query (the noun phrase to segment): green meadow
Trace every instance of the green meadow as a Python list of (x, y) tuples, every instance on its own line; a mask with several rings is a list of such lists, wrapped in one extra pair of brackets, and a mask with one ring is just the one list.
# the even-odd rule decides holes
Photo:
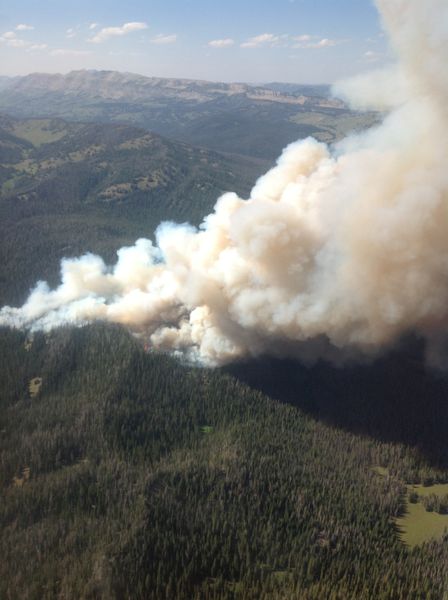
[[(434, 512), (429, 512), (421, 502), (411, 503), (408, 495), (405, 515), (396, 520), (398, 526), (400, 531), (400, 537), (405, 544), (410, 547), (414, 547), (430, 540), (435, 539), (441, 539), (446, 531), (448, 533), (448, 515), (444, 515)], [(432, 486), (426, 486), (420, 485), (412, 486), (408, 486), (408, 491), (417, 493), (419, 497), (428, 496), (432, 494), (443, 496), (448, 493), (448, 484), (437, 484)]]

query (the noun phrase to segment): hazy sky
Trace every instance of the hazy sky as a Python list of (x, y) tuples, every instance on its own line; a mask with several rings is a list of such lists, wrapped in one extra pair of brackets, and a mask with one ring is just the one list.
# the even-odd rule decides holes
[(130, 71), (150, 76), (198, 78), (215, 80), (256, 82), (281, 81), (312, 83), (333, 81), (378, 65), (387, 60), (387, 47), (376, 11), (371, 0), (124, 0), (0, 0), (0, 75), (18, 75), (37, 71), (62, 72), (83, 68)]

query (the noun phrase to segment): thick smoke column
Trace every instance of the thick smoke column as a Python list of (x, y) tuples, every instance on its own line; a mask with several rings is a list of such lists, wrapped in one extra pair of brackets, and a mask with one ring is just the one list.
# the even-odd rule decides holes
[(119, 249), (117, 266), (109, 270), (100, 258), (92, 255), (62, 262), (62, 284), (52, 292), (45, 283), (39, 283), (22, 308), (2, 308), (0, 324), (47, 329), (63, 323), (79, 323), (99, 319), (122, 323), (148, 336), (155, 347), (181, 352), (208, 364), (218, 364), (246, 355), (268, 353), (303, 355), (307, 353), (330, 356), (374, 355), (410, 331), (427, 339), (429, 356), (436, 357), (448, 330), (448, 117), (448, 4), (443, 0), (377, 0), (399, 62), (398, 68), (351, 81), (341, 87), (359, 106), (376, 103), (391, 109), (381, 126), (360, 135), (350, 137), (330, 151), (326, 146), (310, 139), (288, 146), (273, 169), (257, 182), (247, 201), (231, 193), (223, 195), (198, 231), (191, 227), (163, 224), (157, 231), (157, 247), (147, 240), (138, 240), (134, 247)]

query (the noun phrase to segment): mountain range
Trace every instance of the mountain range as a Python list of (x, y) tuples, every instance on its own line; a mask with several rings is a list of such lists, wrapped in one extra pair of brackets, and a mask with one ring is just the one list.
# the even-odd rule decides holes
[(244, 83), (231, 83), (213, 82), (201, 80), (149, 77), (132, 73), (112, 71), (78, 70), (64, 74), (33, 73), (22, 77), (2, 78), (2, 87), (8, 94), (41, 93), (57, 92), (66, 95), (83, 95), (105, 100), (125, 100), (129, 101), (142, 100), (150, 101), (159, 98), (167, 99), (171, 98), (194, 103), (208, 102), (223, 97), (231, 97), (238, 96), (253, 100), (328, 108), (345, 109), (344, 103), (340, 100), (330, 97), (329, 86), (314, 86), (274, 83), (263, 85), (251, 85)]
[(66, 75), (38, 73), (0, 81), (0, 111), (22, 118), (60, 117), (72, 121), (117, 122), (135, 125), (171, 138), (223, 152), (274, 160), (286, 144), (311, 135), (325, 142), (337, 141), (349, 131), (364, 128), (376, 122), (378, 118), (375, 113), (357, 113), (352, 111), (341, 101), (330, 96), (329, 86), (305, 86), (273, 83), (262, 86), (253, 86), (242, 83), (225, 83), (178, 79), (151, 78), (133, 74), (110, 71), (83, 71), (72, 71)]

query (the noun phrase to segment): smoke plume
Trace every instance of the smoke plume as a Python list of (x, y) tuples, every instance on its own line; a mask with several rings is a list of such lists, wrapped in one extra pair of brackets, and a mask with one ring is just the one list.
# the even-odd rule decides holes
[(121, 323), (147, 337), (155, 348), (182, 353), (205, 364), (219, 364), (249, 355), (269, 354), (338, 357), (376, 355), (411, 331), (427, 340), (428, 355), (437, 360), (448, 330), (448, 89), (448, 5), (446, 0), (380, 0), (376, 1), (398, 60), (393, 68), (344, 83), (337, 89), (360, 107), (379, 106), (390, 110), (380, 126), (345, 140), (331, 149), (311, 138), (288, 146), (273, 169), (259, 179), (246, 201), (229, 192), (218, 199), (213, 213), (207, 216), (198, 230), (186, 225), (162, 224), (156, 232), (157, 246), (142, 238), (132, 247), (119, 249), (117, 265), (109, 269), (99, 257), (90, 254), (61, 262), (62, 284), (54, 291), (41, 281), (21, 308), (4, 307), (0, 314), (0, 324), (46, 330), (65, 323), (80, 324), (99, 319)]

